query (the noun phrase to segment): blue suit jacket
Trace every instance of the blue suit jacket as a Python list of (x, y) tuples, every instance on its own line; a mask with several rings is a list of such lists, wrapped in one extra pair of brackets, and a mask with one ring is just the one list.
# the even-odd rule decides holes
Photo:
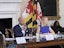
[(22, 37), (23, 35), (22, 30), (19, 25), (15, 25), (17, 26), (14, 26), (13, 30), (15, 38), (16, 37)]
[[(22, 37), (23, 35), (22, 30), (19, 25), (15, 25), (17, 26), (14, 26), (13, 30), (14, 34), (14, 37)], [(25, 36), (27, 33), (28, 35), (31, 34), (31, 29), (29, 29), (27, 28), (25, 32)]]

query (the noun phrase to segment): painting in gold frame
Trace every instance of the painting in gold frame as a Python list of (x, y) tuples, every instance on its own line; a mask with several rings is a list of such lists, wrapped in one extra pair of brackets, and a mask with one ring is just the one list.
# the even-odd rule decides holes
[[(59, 0), (56, 0), (54, 1), (54, 0), (38, 0), (39, 3), (40, 3), (41, 7), (44, 16), (47, 16), (49, 18), (49, 20), (59, 20), (60, 19), (60, 16), (59, 16)], [(50, 7), (50, 6), (52, 6)], [(52, 9), (52, 10), (51, 10)], [(49, 12), (48, 11), (49, 11)], [(47, 13), (48, 13), (48, 14)]]

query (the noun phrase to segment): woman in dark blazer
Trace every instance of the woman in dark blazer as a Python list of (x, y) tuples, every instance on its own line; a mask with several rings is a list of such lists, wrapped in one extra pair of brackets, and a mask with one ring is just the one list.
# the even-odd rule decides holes
[(51, 25), (51, 28), (56, 32), (54, 33), (58, 33), (58, 31), (63, 32), (64, 32), (64, 30), (62, 26), (61, 28), (59, 21), (55, 21), (52, 27)]

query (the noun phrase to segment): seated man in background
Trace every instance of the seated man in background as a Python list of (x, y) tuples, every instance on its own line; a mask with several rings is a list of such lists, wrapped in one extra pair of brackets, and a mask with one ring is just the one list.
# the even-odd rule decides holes
[(26, 26), (24, 22), (24, 19), (21, 17), (19, 17), (18, 22), (19, 20), (19, 24), (13, 27), (14, 37), (20, 37), (25, 36), (26, 33), (30, 34), (30, 32), (29, 32), (27, 27)]
[(45, 15), (42, 19), (42, 23), (39, 27), (38, 25), (37, 33), (41, 34), (40, 35), (41, 40), (44, 41), (46, 40), (45, 35), (50, 34), (55, 34), (55, 32), (51, 29), (52, 28), (48, 26), (48, 19)]
[(51, 25), (51, 28), (56, 32), (54, 33), (58, 33), (58, 31), (63, 32), (64, 32), (64, 29), (60, 26), (59, 21), (55, 21), (52, 27)]

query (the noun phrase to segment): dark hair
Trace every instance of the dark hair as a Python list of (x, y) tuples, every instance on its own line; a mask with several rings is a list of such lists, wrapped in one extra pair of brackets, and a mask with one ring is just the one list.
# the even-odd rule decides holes
[(4, 35), (0, 34), (0, 48), (3, 48), (3, 44), (4, 46), (3, 41), (3, 36)]
[(60, 26), (59, 21), (55, 21), (54, 24), (54, 26), (57, 26), (56, 22), (57, 24), (58, 22), (58, 26)]

